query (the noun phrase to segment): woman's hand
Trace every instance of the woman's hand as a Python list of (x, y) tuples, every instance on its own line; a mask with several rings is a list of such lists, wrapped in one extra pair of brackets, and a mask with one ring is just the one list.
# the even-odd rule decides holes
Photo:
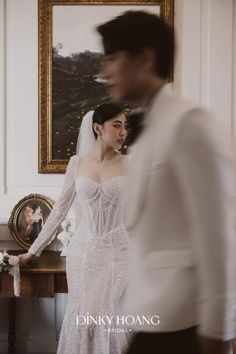
[(29, 252), (21, 254), (17, 257), (19, 257), (19, 264), (21, 265), (25, 265), (30, 261), (32, 261), (30, 260), (37, 258), (34, 255)]

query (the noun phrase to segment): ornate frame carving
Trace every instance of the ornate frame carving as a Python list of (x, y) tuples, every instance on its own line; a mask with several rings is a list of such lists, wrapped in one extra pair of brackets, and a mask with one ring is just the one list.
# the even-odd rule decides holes
[(52, 155), (52, 22), (53, 6), (64, 5), (114, 5), (159, 5), (161, 15), (173, 28), (174, 10), (174, 0), (130, 0), (126, 1), (112, 0), (103, 0), (99, 1), (93, 0), (39, 0), (38, 12), (39, 38), (39, 159), (38, 163), (39, 173), (64, 173), (68, 162), (68, 160), (53, 160)]

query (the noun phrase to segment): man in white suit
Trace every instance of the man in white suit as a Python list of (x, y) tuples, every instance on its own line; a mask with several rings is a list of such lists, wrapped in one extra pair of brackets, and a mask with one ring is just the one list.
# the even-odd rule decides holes
[[(145, 112), (143, 127), (130, 160), (126, 198), (125, 216), (126, 224), (131, 240), (131, 255), (130, 278), (124, 298), (123, 308), (125, 315), (136, 319), (132, 326), (135, 333), (128, 353), (193, 354), (219, 354), (228, 353), (229, 340), (235, 337), (235, 236), (233, 203), (234, 183), (229, 147), (214, 127), (214, 122), (209, 113), (202, 109), (173, 96), (167, 87), (166, 83), (171, 74), (173, 51), (172, 31), (159, 17), (140, 11), (126, 13), (98, 27), (98, 31), (102, 36), (105, 53), (103, 68), (103, 75), (107, 82), (107, 87), (115, 100), (132, 102), (135, 106), (144, 108)], [(137, 321), (138, 318), (151, 318), (156, 321)]]

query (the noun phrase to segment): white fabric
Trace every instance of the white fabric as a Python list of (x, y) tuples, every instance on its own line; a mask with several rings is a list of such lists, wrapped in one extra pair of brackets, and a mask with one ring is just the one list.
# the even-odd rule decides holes
[(135, 315), (160, 315), (160, 325), (156, 326), (144, 325), (133, 328), (137, 330), (150, 331), (174, 331), (198, 325), (200, 335), (227, 340), (235, 337), (236, 261), (235, 262), (236, 245), (233, 197), (235, 193), (232, 165), (229, 149), (221, 133), (217, 134), (213, 119), (203, 110), (172, 96), (164, 87), (156, 96), (145, 118), (146, 126), (135, 147), (129, 166), (128, 180), (124, 213), (126, 225), (132, 241), (131, 250), (130, 281), (123, 301), (123, 313)]
[(57, 235), (57, 237), (61, 242), (63, 246), (62, 250), (61, 251), (61, 256), (65, 256), (67, 246), (68, 246), (70, 241), (73, 234), (73, 232), (71, 229), (71, 222), (68, 220), (64, 220), (61, 225), (63, 231)]
[(80, 158), (87, 155), (91, 152), (93, 146), (96, 140), (94, 135), (92, 126), (93, 122), (93, 117), (94, 111), (89, 111), (83, 118), (81, 123), (79, 135), (77, 140), (76, 155)]
[(11, 266), (9, 270), (9, 274), (13, 276), (13, 283), (14, 295), (17, 297), (21, 296), (20, 295), (20, 274), (19, 263), (18, 263), (13, 266)]
[(10, 276), (11, 274), (13, 278), (13, 285), (14, 295), (18, 297), (19, 295), (20, 297), (20, 276), (19, 261), (19, 257), (14, 255), (10, 255), (5, 249), (4, 252), (0, 252), (0, 272), (5, 270), (9, 272)]
[(76, 316), (89, 314), (95, 316), (115, 316), (119, 314), (119, 302), (127, 282), (128, 237), (123, 224), (122, 217), (123, 211), (122, 198), (125, 180), (123, 176), (113, 177), (102, 183), (98, 183), (84, 176), (76, 177), (78, 156), (74, 156), (70, 160), (66, 172), (64, 185), (61, 194), (43, 228), (40, 234), (28, 251), (38, 256), (50, 240), (52, 236), (65, 217), (73, 200), (77, 220), (75, 232), (66, 250), (66, 266), (68, 286), (68, 301), (65, 316), (63, 322), (57, 354), (121, 354), (127, 343), (125, 332), (109, 332), (101, 325), (86, 325), (78, 327), (76, 323)]

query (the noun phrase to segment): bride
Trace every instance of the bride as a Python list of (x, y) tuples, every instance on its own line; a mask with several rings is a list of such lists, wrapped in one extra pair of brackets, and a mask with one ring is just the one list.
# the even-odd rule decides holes
[(31, 246), (28, 252), (20, 255), (20, 264), (25, 264), (31, 259), (40, 255), (64, 219), (72, 203), (75, 209), (76, 217), (76, 230), (66, 250), (66, 267), (68, 287), (68, 300), (57, 351), (58, 354), (118, 354), (122, 353), (127, 343), (125, 331), (114, 328), (117, 323), (110, 323), (119, 316), (119, 301), (125, 288), (127, 280), (128, 236), (125, 230), (122, 219), (122, 197), (124, 189), (127, 157), (118, 152), (127, 136), (126, 125), (126, 117), (120, 108), (113, 104), (103, 104), (85, 115), (82, 122), (77, 145), (77, 154), (71, 157), (66, 171), (64, 183), (60, 196), (38, 237)]

